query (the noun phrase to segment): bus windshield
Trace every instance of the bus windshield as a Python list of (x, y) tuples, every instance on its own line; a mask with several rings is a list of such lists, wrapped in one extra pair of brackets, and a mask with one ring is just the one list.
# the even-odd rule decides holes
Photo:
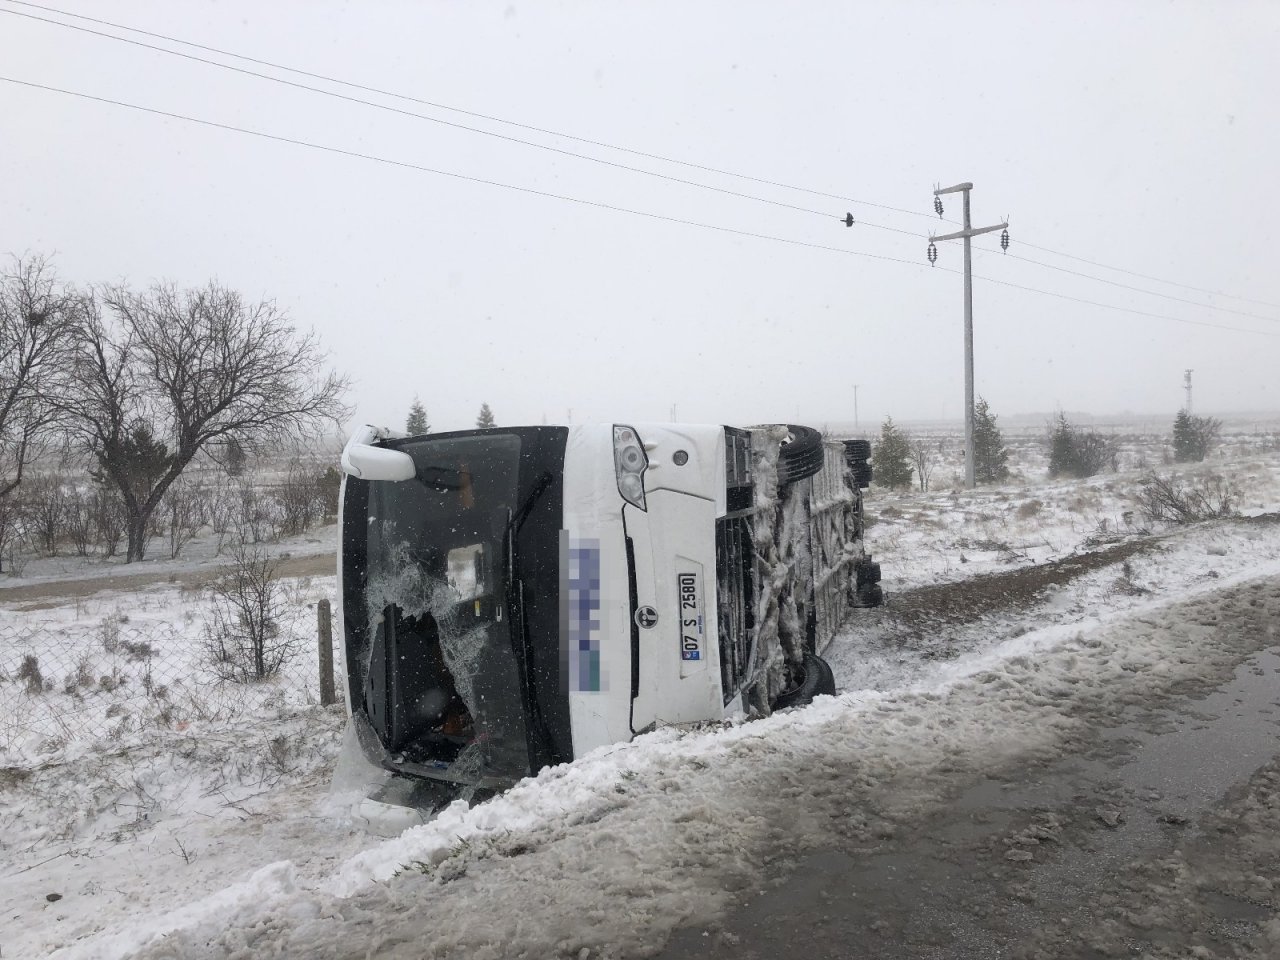
[(514, 434), (489, 434), (409, 441), (396, 445), (415, 460), (415, 478), (398, 482), (373, 481), (368, 486), (364, 610), (348, 609), (347, 617), (366, 616), (361, 668), (365, 712), (396, 767), (463, 783), (518, 779), (529, 772), (525, 709), (511, 621), (517, 612), (509, 601), (513, 575), (510, 566), (512, 517), (517, 510), (521, 439)]

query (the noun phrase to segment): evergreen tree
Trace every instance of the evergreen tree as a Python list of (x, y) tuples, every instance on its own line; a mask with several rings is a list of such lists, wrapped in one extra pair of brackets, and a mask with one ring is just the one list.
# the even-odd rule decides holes
[(492, 428), (496, 426), (496, 422), (493, 414), (487, 402), (483, 403), (476, 421), (477, 428)]
[(1064, 413), (1060, 412), (1054, 421), (1051, 421), (1049, 429), (1049, 457), (1048, 474), (1051, 479), (1066, 475), (1074, 475), (1075, 447), (1074, 429), (1066, 418)]
[(996, 483), (1008, 479), (1010, 472), (1007, 464), (1009, 453), (1005, 446), (1002, 433), (997, 424), (997, 416), (990, 413), (987, 401), (980, 397), (975, 404), (974, 413), (974, 468), (976, 484)]
[(1180, 410), (1175, 420), (1173, 430), (1174, 457), (1177, 462), (1200, 462), (1204, 460), (1210, 449), (1216, 441), (1221, 430), (1221, 421), (1214, 418), (1193, 416), (1185, 410)]
[(1173, 428), (1173, 435), (1174, 457), (1176, 462), (1187, 462), (1196, 459), (1193, 455), (1194, 440), (1191, 425), (1191, 418), (1186, 409), (1181, 409), (1176, 416)]
[(1107, 468), (1116, 470), (1118, 459), (1114, 441), (1091, 430), (1085, 431), (1078, 430), (1067, 419), (1061, 411), (1050, 424), (1048, 442), (1050, 450), (1048, 474), (1050, 478), (1065, 476), (1083, 479), (1094, 475)]
[(430, 432), (430, 425), (425, 408), (415, 394), (406, 422), (406, 432), (413, 437)]
[(237, 438), (231, 437), (226, 444), (225, 463), (225, 469), (228, 475), (233, 478), (243, 476), (247, 463), (247, 455), (242, 444)]
[(887, 417), (882, 426), (881, 437), (872, 454), (873, 473), (877, 484), (891, 489), (910, 488), (912, 481), (911, 450), (907, 438), (893, 422), (891, 417)]
[(113, 465), (124, 480), (129, 493), (138, 498), (144, 496), (171, 466), (173, 458), (166, 444), (155, 437), (154, 431), (148, 423), (139, 421), (123, 434), (121, 439), (112, 445), (108, 455), (98, 454), (99, 469), (90, 471), (91, 478), (103, 483), (108, 477), (109, 465)]

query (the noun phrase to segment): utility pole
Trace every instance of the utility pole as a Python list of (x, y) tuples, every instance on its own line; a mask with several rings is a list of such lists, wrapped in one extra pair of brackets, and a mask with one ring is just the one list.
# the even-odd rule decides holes
[(963, 230), (946, 235), (930, 237), (929, 256), (931, 263), (937, 259), (935, 242), (963, 238), (964, 244), (964, 317), (965, 385), (965, 478), (966, 488), (973, 489), (975, 484), (974, 419), (974, 384), (972, 302), (971, 237), (1000, 230), (1006, 231), (1001, 240), (1002, 249), (1008, 250), (1007, 222), (992, 226), (975, 229), (971, 227), (970, 208), (970, 193), (974, 184), (966, 182), (951, 187), (935, 189), (935, 208), (941, 218), (942, 212), (941, 195), (959, 192), (963, 194)]
[(1184, 373), (1184, 378), (1186, 397), (1186, 412), (1189, 417), (1192, 413), (1192, 369), (1186, 369)]
[(856, 433), (860, 428), (859, 424), (858, 405), (858, 391), (859, 387), (858, 383), (853, 385), (854, 397), (855, 431)]

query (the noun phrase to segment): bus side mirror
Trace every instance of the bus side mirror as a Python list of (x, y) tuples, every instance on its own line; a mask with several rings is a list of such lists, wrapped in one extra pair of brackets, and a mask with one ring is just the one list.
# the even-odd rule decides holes
[(355, 431), (345, 446), (341, 458), (341, 465), (344, 473), (365, 480), (401, 481), (412, 479), (417, 471), (412, 457), (403, 451), (374, 446), (373, 443), (389, 435), (369, 425), (364, 425)]

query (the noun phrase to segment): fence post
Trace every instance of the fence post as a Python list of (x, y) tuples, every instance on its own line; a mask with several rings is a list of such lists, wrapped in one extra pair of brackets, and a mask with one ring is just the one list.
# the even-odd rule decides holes
[(319, 676), (320, 700), (323, 706), (328, 706), (337, 702), (334, 682), (331, 607), (329, 599), (325, 598), (319, 600), (317, 604), (318, 632)]

